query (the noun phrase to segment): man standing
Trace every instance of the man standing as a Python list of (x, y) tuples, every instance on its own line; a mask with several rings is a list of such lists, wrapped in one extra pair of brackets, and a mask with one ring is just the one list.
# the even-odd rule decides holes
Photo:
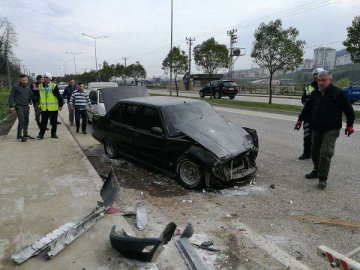
[[(312, 132), (311, 121), (311, 112), (309, 115), (304, 118), (304, 123), (303, 128), (304, 132), (303, 147), (303, 154), (298, 158), (301, 160), (310, 159), (311, 157)], [(313, 82), (304, 88), (302, 98), (301, 100), (303, 105), (307, 104), (306, 103), (309, 99), (311, 94), (314, 90), (318, 90), (318, 73), (322, 71), (324, 71), (325, 70), (321, 68), (317, 68), (312, 72), (313, 78)]]
[[(35, 96), (39, 100), (40, 95), (39, 92), (39, 85), (43, 82), (43, 78), (42, 75), (38, 75), (36, 78), (36, 82), (33, 82), (30, 87), (30, 88)], [(39, 101), (33, 101), (33, 105), (35, 114), (35, 120), (39, 128), (40, 128), (40, 117), (41, 111), (39, 105)]]
[(46, 131), (48, 120), (50, 117), (50, 122), (52, 126), (51, 131), (51, 138), (59, 138), (56, 134), (57, 128), (57, 124), (58, 110), (62, 111), (63, 101), (61, 96), (57, 85), (51, 82), (52, 77), (50, 73), (45, 73), (44, 78), (44, 82), (39, 85), (40, 99), (40, 107), (42, 112), (40, 132), (36, 139), (42, 139)]
[(11, 113), (17, 112), (18, 119), (17, 138), (20, 142), (25, 142), (29, 139), (35, 139), (28, 134), (29, 114), (29, 104), (30, 98), (34, 104), (39, 100), (33, 93), (29, 87), (27, 86), (28, 80), (27, 76), (21, 73), (20, 78), (20, 83), (14, 86), (13, 87), (9, 97), (9, 104)]
[(70, 99), (73, 93), (73, 92), (77, 90), (77, 88), (75, 84), (75, 80), (73, 79), (72, 78), (69, 82), (69, 84), (64, 90), (63, 95), (64, 103), (66, 99), (66, 101), (68, 105), (69, 115), (69, 121), (71, 126), (73, 126), (74, 122), (74, 110), (71, 110), (70, 107)]
[(86, 107), (87, 103), (91, 108), (91, 103), (88, 95), (84, 90), (84, 85), (82, 82), (78, 82), (78, 89), (72, 95), (70, 101), (70, 109), (72, 110), (76, 109), (75, 110), (76, 132), (79, 133), (80, 123), (80, 117), (82, 120), (82, 132), (83, 134), (87, 134), (86, 130), (87, 118), (87, 111)]
[(331, 74), (327, 71), (322, 71), (318, 73), (318, 84), (319, 90), (313, 91), (308, 101), (303, 109), (295, 126), (295, 129), (299, 130), (304, 119), (311, 117), (311, 121), (313, 130), (312, 137), (312, 157), (314, 168), (311, 173), (304, 175), (308, 179), (319, 179), (318, 187), (324, 189), (327, 185), (327, 181), (330, 168), (331, 159), (334, 154), (335, 147), (335, 143), (342, 127), (342, 114), (344, 111), (347, 121), (347, 125), (344, 134), (350, 136), (354, 131), (353, 125), (355, 118), (354, 110), (349, 100), (347, 93), (340, 88), (333, 85), (333, 79)]

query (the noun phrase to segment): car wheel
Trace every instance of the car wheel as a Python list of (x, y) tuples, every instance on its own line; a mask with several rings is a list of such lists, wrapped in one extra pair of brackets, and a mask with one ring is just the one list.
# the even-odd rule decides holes
[(112, 159), (116, 158), (119, 155), (118, 150), (116, 144), (113, 139), (109, 138), (107, 138), (104, 143), (104, 150), (107, 157)]
[(178, 174), (178, 178), (181, 184), (185, 187), (191, 189), (195, 189), (199, 188), (203, 185), (204, 181), (203, 173), (200, 166), (195, 162), (193, 160), (186, 158), (182, 158), (178, 163), (177, 170)]
[(236, 97), (234, 96), (229, 96), (230, 99), (234, 99)]
[(219, 99), (221, 99), (221, 94), (218, 92), (217, 91), (214, 95), (214, 98)]
[(204, 91), (200, 91), (199, 94), (200, 98), (205, 98), (205, 94)]

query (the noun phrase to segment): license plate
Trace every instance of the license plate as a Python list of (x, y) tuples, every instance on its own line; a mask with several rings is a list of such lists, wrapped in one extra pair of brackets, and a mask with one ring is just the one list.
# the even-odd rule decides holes
[(234, 90), (234, 88), (229, 88), (229, 90)]

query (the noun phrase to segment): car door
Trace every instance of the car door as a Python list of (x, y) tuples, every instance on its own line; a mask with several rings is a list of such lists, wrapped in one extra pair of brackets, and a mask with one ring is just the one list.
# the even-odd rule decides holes
[(96, 93), (93, 89), (89, 94), (89, 98), (91, 102), (91, 109), (93, 110), (90, 110), (90, 108), (87, 104), (87, 114), (90, 121), (93, 119), (93, 111), (94, 113), (96, 109), (95, 105), (96, 107), (97, 100)]

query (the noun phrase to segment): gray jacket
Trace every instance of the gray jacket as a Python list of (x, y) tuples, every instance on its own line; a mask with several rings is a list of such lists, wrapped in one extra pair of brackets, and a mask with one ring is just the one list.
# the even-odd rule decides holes
[(15, 105), (26, 106), (28, 106), (31, 98), (32, 101), (38, 101), (39, 99), (40, 98), (36, 97), (28, 86), (23, 86), (19, 84), (17, 84), (12, 87), (12, 90), (9, 97), (9, 107), (13, 109)]

